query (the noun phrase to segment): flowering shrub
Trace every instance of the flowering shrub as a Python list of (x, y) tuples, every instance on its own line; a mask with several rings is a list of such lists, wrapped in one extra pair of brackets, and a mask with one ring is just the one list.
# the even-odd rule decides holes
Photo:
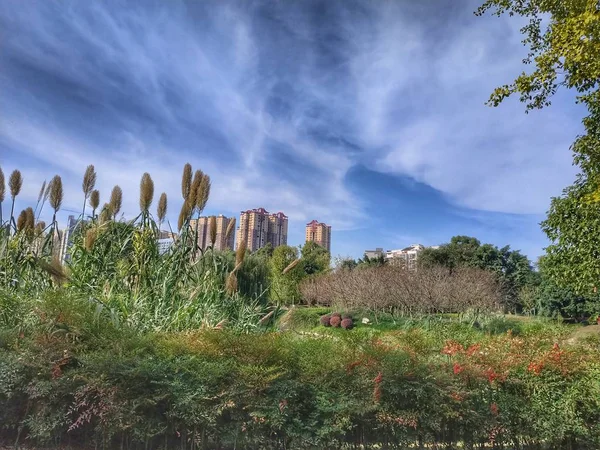
[[(38, 444), (68, 441), (107, 448), (119, 448), (122, 439), (131, 448), (189, 448), (192, 441), (202, 441), (205, 448), (384, 448), (392, 443), (399, 448), (408, 448), (419, 440), (423, 447), (480, 448), (565, 448), (565, 444), (584, 450), (600, 448), (598, 379), (600, 371), (596, 342), (567, 344), (560, 334), (544, 328), (533, 334), (489, 336), (480, 331), (458, 325), (422, 327), (417, 323), (414, 327), (381, 333), (365, 326), (353, 332), (316, 337), (284, 332), (241, 334), (226, 329), (138, 336), (112, 330), (105, 323), (87, 334), (80, 330), (77, 340), (46, 325), (31, 333), (0, 329), (0, 439)], [(72, 330), (92, 329), (90, 325), (70, 321)], [(335, 314), (333, 322), (346, 320)]]
[(330, 323), (331, 315), (325, 314), (327, 315), (322, 315), (320, 318), (320, 324), (326, 327), (330, 327)]

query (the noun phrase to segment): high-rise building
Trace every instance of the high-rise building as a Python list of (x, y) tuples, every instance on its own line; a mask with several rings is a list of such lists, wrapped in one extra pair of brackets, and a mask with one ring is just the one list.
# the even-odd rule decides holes
[(274, 247), (281, 245), (287, 245), (288, 223), (288, 217), (282, 212), (271, 214), (263, 208), (241, 211), (240, 219), (237, 231), (236, 247), (244, 240), (249, 251), (254, 251), (264, 247), (268, 242)]
[(388, 261), (393, 264), (399, 265), (413, 271), (417, 269), (417, 264), (419, 253), (425, 249), (424, 245), (418, 244), (413, 244), (410, 246), (402, 249), (396, 250), (390, 250), (386, 252)]
[(71, 247), (73, 243), (73, 239), (74, 235), (77, 230), (82, 224), (84, 225), (89, 221), (76, 220), (74, 216), (70, 215), (67, 222), (67, 226), (65, 229), (58, 233), (59, 242), (58, 253), (59, 260), (63, 263), (70, 261), (70, 256), (69, 252)]
[[(234, 241), (233, 231), (229, 237), (226, 236), (226, 231), (229, 224), (233, 219), (220, 215), (211, 217), (215, 217), (216, 227), (216, 239), (214, 247), (217, 250), (233, 249)], [(195, 232), (197, 227), (198, 232), (197, 239), (197, 246), (203, 250), (211, 246), (210, 225), (211, 216), (208, 216), (190, 220), (190, 228)]]
[(320, 223), (314, 219), (306, 225), (306, 242), (314, 242), (321, 246), (330, 251), (331, 239), (331, 226), (329, 226), (324, 223)]

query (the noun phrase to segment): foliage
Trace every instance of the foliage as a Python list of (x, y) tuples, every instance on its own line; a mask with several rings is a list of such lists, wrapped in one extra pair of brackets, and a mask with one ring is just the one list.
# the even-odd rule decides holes
[[(536, 321), (517, 333), (503, 332), (493, 335), (458, 322), (416, 323), (385, 334), (359, 327), (351, 331), (320, 328), (324, 333), (314, 337), (292, 333), (240, 334), (231, 330), (209, 330), (180, 333), (146, 333), (143, 337), (111, 326), (109, 320), (87, 312), (87, 303), (58, 297), (41, 301), (38, 328), (21, 336), (16, 330), (0, 349), (0, 436), (14, 441), (36, 444), (78, 444), (100, 448), (301, 448), (406, 447), (418, 444), (427, 447), (517, 446), (521, 448), (595, 448), (599, 447), (600, 369), (597, 359), (597, 342), (563, 343), (569, 329)], [(77, 338), (58, 332), (57, 313), (77, 332)]]
[[(58, 251), (60, 236), (55, 218), (49, 227), (33, 226), (34, 214), (31, 208), (25, 210), (19, 227), (0, 227), (0, 295), (6, 322), (27, 323), (38, 300), (53, 292), (87, 302), (101, 314), (107, 316), (115, 325), (143, 332), (151, 330), (174, 331), (226, 325), (246, 330), (256, 328), (268, 311), (265, 296), (269, 284), (267, 264), (257, 258), (241, 259), (237, 265), (233, 258), (210, 247), (203, 252), (195, 246), (197, 232), (188, 225), (192, 214), (204, 208), (210, 188), (210, 179), (203, 173), (195, 191), (194, 206), (183, 218), (183, 229), (168, 252), (159, 253), (157, 240), (161, 232), (149, 209), (154, 196), (154, 183), (147, 172), (140, 182), (140, 215), (131, 221), (113, 220), (121, 207), (123, 192), (117, 185), (112, 191), (111, 202), (97, 218), (93, 210), (92, 215), (84, 220), (83, 214), (70, 230), (68, 256), (62, 265)], [(54, 176), (46, 191), (40, 191), (40, 200), (47, 191), (55, 217), (61, 206), (63, 194), (59, 176)], [(84, 205), (92, 194), (97, 175), (93, 166), (88, 166), (82, 183)], [(13, 175), (11, 191), (16, 197), (22, 184), (22, 178)], [(238, 281), (234, 290), (227, 289), (227, 280), (235, 277)], [(166, 194), (161, 197), (162, 207), (166, 209)], [(12, 214), (6, 224), (15, 222)]]
[(308, 275), (314, 275), (323, 273), (329, 270), (330, 262), (330, 254), (326, 249), (314, 242), (308, 241), (301, 247), (301, 256), (305, 274)]
[(338, 307), (345, 311), (358, 309), (389, 313), (399, 316), (411, 316), (425, 314), (448, 312), (463, 313), (472, 310), (478, 313), (498, 310), (501, 290), (493, 274), (477, 268), (458, 268), (451, 272), (444, 268), (436, 267), (430, 269), (422, 268), (415, 272), (391, 265), (381, 267), (336, 271), (327, 275), (305, 280), (299, 285), (306, 303)]
[(528, 110), (545, 107), (560, 86), (577, 92), (577, 102), (585, 104), (589, 115), (583, 119), (584, 133), (577, 137), (571, 148), (574, 155), (574, 163), (582, 169), (574, 185), (565, 189), (562, 196), (553, 199), (547, 219), (542, 225), (552, 244), (548, 249), (548, 275), (557, 285), (574, 290), (578, 295), (587, 295), (596, 287), (600, 268), (600, 260), (597, 256), (598, 216), (600, 161), (600, 49), (600, 17), (596, 0), (488, 0), (478, 9), (478, 15), (492, 9), (497, 15), (505, 13), (526, 18), (530, 20), (521, 30), (524, 37), (523, 43), (529, 47), (529, 54), (524, 62), (532, 66), (532, 70), (517, 77), (513, 83), (497, 88), (490, 97), (489, 104), (496, 106), (511, 94), (518, 94)]
[(286, 272), (286, 269), (299, 259), (298, 249), (295, 247), (281, 245), (275, 248), (272, 256), (270, 260), (271, 276), (271, 300), (279, 304), (297, 304), (300, 300), (300, 293), (298, 289), (299, 282), (305, 275), (302, 265), (298, 264)]
[(425, 248), (419, 256), (419, 267), (424, 268), (430, 268), (440, 266), (453, 270), (459, 267), (474, 267), (495, 273), (501, 283), (504, 300), (504, 306), (512, 310), (519, 309), (523, 306), (519, 302), (519, 294), (524, 287), (532, 283), (535, 276), (530, 262), (526, 256), (522, 255), (519, 251), (511, 250), (509, 246), (499, 248), (490, 244), (482, 244), (476, 238), (465, 236), (454, 236), (449, 243), (442, 245), (438, 248)]

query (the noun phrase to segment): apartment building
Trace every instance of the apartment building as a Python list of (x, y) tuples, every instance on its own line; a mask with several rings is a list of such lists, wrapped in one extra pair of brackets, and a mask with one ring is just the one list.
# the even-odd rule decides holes
[(417, 270), (417, 265), (418, 257), (419, 253), (425, 249), (424, 245), (418, 244), (413, 244), (408, 247), (402, 249), (394, 250), (388, 250), (386, 253), (386, 259), (392, 264), (396, 264), (406, 268), (409, 270)]
[(306, 242), (314, 242), (321, 246), (330, 251), (331, 239), (331, 226), (329, 226), (324, 223), (320, 223), (316, 220), (313, 220), (306, 225)]
[(255, 251), (263, 247), (269, 242), (274, 247), (281, 245), (287, 245), (288, 225), (288, 218), (284, 213), (280, 212), (272, 214), (263, 208), (259, 208), (241, 212), (237, 231), (236, 246), (245, 240), (248, 251)]
[(75, 219), (74, 215), (69, 215), (67, 222), (67, 227), (61, 231), (58, 231), (57, 242), (59, 242), (58, 251), (58, 256), (61, 263), (67, 263), (70, 259), (69, 251), (73, 243), (73, 239), (76, 232), (83, 222), (84, 225), (89, 221), (82, 221)]
[(210, 229), (210, 223), (211, 217), (215, 217), (216, 227), (216, 239), (214, 248), (217, 250), (233, 249), (234, 245), (234, 236), (232, 232), (228, 238), (226, 235), (226, 230), (233, 218), (229, 218), (222, 215), (217, 216), (204, 216), (197, 219), (190, 219), (190, 228), (195, 232), (197, 228), (198, 233), (197, 238), (197, 245), (203, 250), (211, 246)]

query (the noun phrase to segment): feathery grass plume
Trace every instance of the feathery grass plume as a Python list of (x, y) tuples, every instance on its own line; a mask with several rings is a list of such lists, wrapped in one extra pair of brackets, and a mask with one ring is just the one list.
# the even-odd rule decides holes
[(243, 239), (242, 240), (238, 245), (238, 247), (236, 251), (236, 265), (241, 264), (243, 261), (246, 253), (247, 245), (246, 241), (247, 240)]
[(9, 185), (11, 196), (13, 199), (18, 196), (22, 188), (23, 180), (20, 170), (14, 170), (11, 174), (9, 181)]
[(39, 267), (40, 267), (50, 275), (56, 285), (61, 285), (68, 280), (68, 277), (63, 266), (60, 261), (58, 254), (54, 251), (53, 257), (51, 263), (47, 263), (47, 262), (41, 259), (37, 259), (36, 261)]
[(21, 173), (19, 170), (14, 170), (11, 174), (9, 178), (9, 187), (11, 195), (12, 201), (11, 207), (10, 222), (14, 224), (14, 211), (15, 199), (21, 191), (23, 181)]
[(192, 179), (192, 167), (190, 163), (186, 163), (183, 170), (182, 181), (182, 196), (185, 201), (188, 197), (190, 193)]
[(93, 218), (95, 216), (95, 212), (99, 205), (100, 199), (100, 195), (98, 190), (93, 190), (90, 195), (89, 203), (93, 210), (92, 214)]
[(140, 210), (143, 212), (147, 212), (152, 202), (154, 193), (154, 184), (149, 174), (148, 173), (144, 173), (141, 179), (140, 186), (140, 201), (139, 199)]
[(225, 241), (227, 242), (231, 236), (235, 228), (236, 223), (236, 219), (235, 218), (231, 218), (229, 222), (226, 230), (225, 237)]
[(184, 225), (189, 219), (191, 215), (192, 211), (192, 207), (189, 201), (187, 199), (183, 204), (179, 215), (178, 222), (178, 231), (181, 231)]
[(25, 210), (26, 216), (26, 229), (30, 231), (33, 231), (35, 227), (35, 218), (33, 209), (31, 207), (27, 207)]
[(17, 232), (21, 232), (24, 231), (26, 224), (27, 220), (26, 211), (22, 210), (17, 219), (16, 226)]
[(91, 228), (87, 230), (84, 243), (85, 248), (87, 251), (91, 251), (96, 240), (97, 236), (97, 229), (95, 228)]
[(237, 277), (235, 271), (232, 271), (227, 278), (226, 283), (226, 291), (230, 296), (234, 295), (238, 288), (238, 284)]
[(209, 220), (209, 230), (210, 240), (213, 247), (214, 247), (216, 241), (217, 231), (217, 227), (216, 218), (215, 216), (211, 216)]
[(160, 225), (163, 222), (166, 216), (167, 210), (167, 194), (163, 192), (160, 197), (159, 200), (157, 208), (157, 217)]
[(207, 203), (210, 194), (210, 190), (211, 186), (210, 178), (207, 174), (203, 174), (196, 196), (196, 207), (199, 214), (203, 211)]
[(38, 195), (36, 207), (37, 210), (37, 205), (39, 205), (46, 191), (46, 187), (47, 183), (46, 180), (44, 180)]
[(95, 171), (94, 165), (88, 165), (85, 172), (83, 179), (82, 185), (82, 189), (86, 199), (89, 197), (94, 189), (97, 178), (97, 175)]
[(284, 275), (295, 268), (299, 263), (300, 263), (301, 259), (297, 259), (293, 261), (286, 267), (285, 267), (282, 273)]
[(46, 223), (43, 221), (38, 221), (38, 222), (35, 227), (35, 234), (38, 235), (42, 235), (46, 227)]
[(103, 206), (101, 211), (99, 215), (99, 224), (103, 224), (109, 221), (113, 218), (113, 212), (111, 204), (107, 203), (106, 202)]
[(62, 204), (63, 198), (63, 191), (62, 180), (59, 175), (55, 175), (50, 183), (51, 188), (50, 189), (49, 202), (55, 213), (59, 211)]
[(5, 197), (5, 189), (6, 191), (5, 178), (4, 173), (1, 167), (0, 168), (0, 203), (4, 201)]
[(97, 177), (94, 166), (92, 165), (88, 165), (84, 174), (82, 184), (82, 188), (84, 195), (84, 201), (83, 205), (82, 218), (85, 217), (85, 209), (87, 200), (91, 194), (94, 189)]
[(200, 170), (196, 170), (193, 179), (188, 197), (187, 198), (192, 208), (192, 213), (196, 206), (197, 202), (196, 198), (198, 193), (199, 188), (203, 178), (204, 173)]
[(1, 226), (3, 222), (2, 215), (2, 203), (4, 202), (5, 196), (5, 190), (6, 190), (4, 173), (1, 167), (0, 168), (0, 224)]
[(116, 221), (116, 217), (120, 211), (122, 206), (122, 189), (117, 184), (113, 189), (111, 193), (110, 202), (109, 200), (110, 211), (113, 217)]

